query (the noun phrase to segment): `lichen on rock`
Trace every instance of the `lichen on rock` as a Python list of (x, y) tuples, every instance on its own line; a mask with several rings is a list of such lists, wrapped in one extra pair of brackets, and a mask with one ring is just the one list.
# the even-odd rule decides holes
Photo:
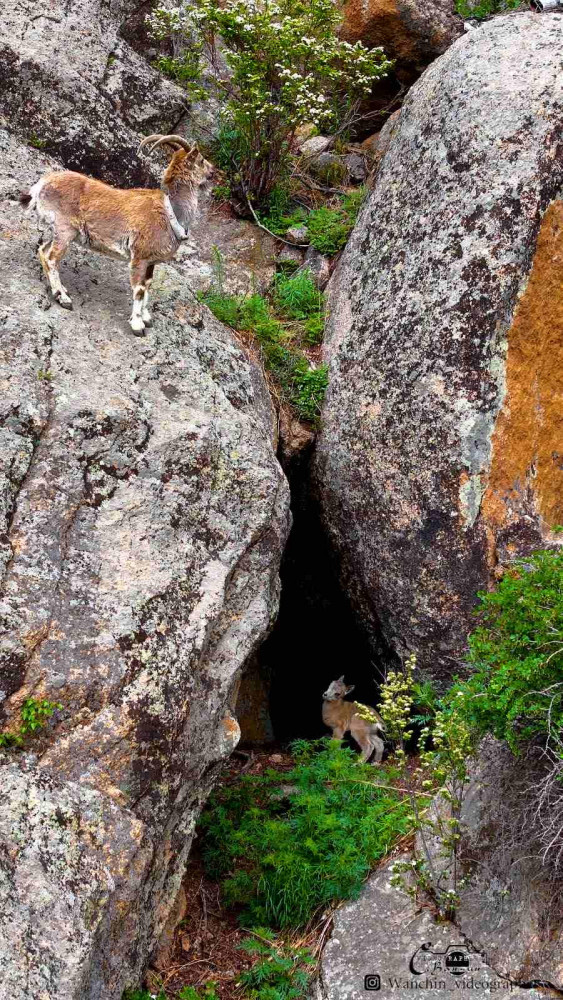
[(563, 330), (557, 283), (563, 166), (561, 81), (558, 55), (563, 38), (563, 19), (524, 15), (497, 18), (459, 40), (429, 68), (409, 93), (371, 193), (332, 280), (325, 354), (331, 369), (316, 460), (316, 474), (326, 525), (343, 561), (343, 575), (359, 614), (401, 654), (416, 649), (421, 667), (443, 682), (459, 669), (477, 593), (513, 558), (543, 544), (553, 524), (562, 520), (561, 411), (558, 353)]
[(73, 313), (52, 304), (42, 283), (35, 251), (41, 235), (35, 218), (21, 214), (17, 190), (35, 181), (54, 161), (0, 131), (0, 185), (4, 206), (0, 230), (1, 303), (0, 308), (0, 474), (1, 588), (0, 683), (3, 725), (11, 726), (26, 696), (50, 698), (63, 706), (22, 754), (2, 754), (2, 844), (7, 852), (0, 897), (3, 926), (0, 967), (9, 966), (10, 1000), (29, 1000), (30, 995), (55, 1000), (120, 1000), (124, 987), (137, 984), (178, 892), (197, 816), (212, 783), (217, 763), (232, 751), (241, 733), (232, 712), (232, 693), (244, 664), (274, 623), (279, 597), (279, 564), (289, 525), (289, 488), (274, 453), (274, 412), (263, 375), (230, 334), (193, 295), (177, 267), (156, 268), (154, 287), (154, 325), (143, 339), (132, 336), (127, 322), (130, 295), (126, 267), (73, 247), (62, 265), (63, 279), (73, 291)]

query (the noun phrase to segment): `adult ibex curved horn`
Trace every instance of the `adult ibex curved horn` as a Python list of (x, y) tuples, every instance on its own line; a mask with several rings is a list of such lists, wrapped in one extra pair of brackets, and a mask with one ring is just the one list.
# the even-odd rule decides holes
[(145, 147), (150, 145), (150, 153), (159, 146), (167, 144), (173, 147), (184, 149), (188, 153), (193, 153), (196, 144), (189, 143), (184, 137), (174, 134), (167, 135), (157, 134), (153, 134), (142, 139), (138, 148), (139, 151)]

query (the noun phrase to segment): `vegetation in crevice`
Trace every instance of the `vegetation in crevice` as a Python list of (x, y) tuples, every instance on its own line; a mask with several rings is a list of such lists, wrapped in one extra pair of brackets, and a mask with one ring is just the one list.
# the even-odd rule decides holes
[(409, 829), (408, 806), (391, 784), (396, 772), (391, 768), (376, 769), (359, 763), (356, 752), (332, 740), (298, 741), (292, 745), (296, 766), (285, 775), (271, 769), (260, 776), (243, 776), (236, 784), (219, 789), (211, 798), (200, 822), (203, 835), (203, 856), (207, 874), (221, 880), (225, 905), (240, 907), (242, 923), (247, 926), (266, 925), (282, 929), (304, 926), (320, 907), (357, 896), (369, 871)]
[[(198, 823), (206, 875), (220, 883), (223, 906), (236, 912), (250, 936), (241, 946), (257, 961), (237, 978), (242, 1000), (305, 1000), (314, 963), (295, 930), (313, 927), (315, 916), (359, 894), (369, 871), (409, 833), (417, 832), (414, 857), (393, 862), (391, 883), (416, 898), (422, 893), (445, 919), (454, 919), (461, 894), (473, 875), (464, 863), (462, 809), (472, 761), (482, 736), (490, 733), (506, 742), (516, 755), (539, 739), (550, 750), (554, 767), (549, 807), (554, 808), (549, 829), (550, 845), (559, 860), (563, 854), (563, 710), (563, 551), (538, 552), (510, 568), (494, 591), (480, 595), (479, 622), (470, 639), (470, 662), (474, 673), (440, 696), (428, 681), (417, 679), (415, 655), (387, 673), (379, 705), (391, 758), (377, 769), (360, 763), (356, 752), (331, 739), (293, 742), (291, 770), (266, 769), (259, 774), (242, 774), (214, 791)], [(219, 995), (212, 979), (204, 986), (185, 988), (171, 996), (163, 989), (157, 1000), (215, 1000)], [(301, 297), (287, 301), (282, 287), (281, 302), (287, 311), (303, 311)], [(406, 751), (414, 746), (418, 749), (415, 761)], [(147, 1000), (142, 991), (127, 1000)]]
[(17, 730), (0, 732), (0, 748), (22, 748), (27, 738), (46, 726), (55, 711), (64, 707), (59, 703), (52, 702), (47, 699), (36, 699), (32, 697), (25, 699), (20, 709), (21, 722)]
[[(434, 697), (428, 685), (415, 685), (412, 659), (399, 671), (389, 673), (382, 691), (381, 713), (388, 733), (397, 743), (394, 759), (403, 770), (402, 784), (410, 788), (411, 815), (414, 828), (419, 832), (419, 852), (413, 862), (398, 862), (395, 867), (394, 883), (413, 894), (421, 889), (431, 894), (443, 916), (452, 918), (469, 874), (460, 861), (460, 846), (463, 838), (462, 815), (463, 798), (468, 785), (470, 760), (475, 756), (482, 736), (490, 735), (504, 742), (515, 755), (530, 754), (544, 774), (528, 791), (526, 806), (525, 840), (510, 849), (516, 852), (525, 847), (526, 856), (540, 859), (545, 878), (561, 885), (563, 874), (563, 550), (537, 552), (511, 566), (493, 591), (480, 593), (479, 623), (469, 638), (469, 666), (474, 669), (467, 679), (457, 680), (441, 699)], [(424, 724), (419, 736), (419, 769), (408, 773), (404, 751), (405, 742), (411, 737), (414, 718)], [(413, 716), (412, 707), (417, 689), (421, 706)], [(420, 806), (420, 792), (433, 800), (425, 806)]]
[(218, 252), (216, 258), (216, 277), (213, 287), (199, 297), (220, 321), (238, 331), (251, 334), (259, 348), (265, 368), (273, 375), (280, 397), (292, 407), (300, 419), (315, 423), (318, 419), (323, 398), (328, 382), (327, 365), (310, 363), (305, 351), (322, 340), (323, 322), (323, 296), (317, 290), (309, 272), (305, 270), (289, 276), (281, 274), (277, 276), (268, 298), (257, 293), (246, 296), (237, 296), (226, 293), (222, 287), (222, 262)]
[(529, 5), (525, 0), (456, 0), (455, 8), (457, 13), (465, 19), (485, 20), (495, 15), (520, 10), (527, 9)]
[(450, 699), (455, 699), (468, 722), (479, 734), (490, 733), (506, 742), (517, 754), (524, 743), (538, 738), (554, 747), (559, 747), (563, 733), (563, 551), (539, 551), (509, 569), (495, 590), (480, 594), (479, 624), (469, 639), (469, 661), (474, 671), (469, 679), (454, 685)]
[(259, 219), (270, 232), (282, 237), (286, 236), (289, 229), (293, 227), (307, 227), (307, 239), (312, 246), (324, 255), (333, 256), (341, 250), (348, 240), (367, 192), (365, 185), (345, 194), (331, 198), (327, 204), (309, 210), (293, 201), (289, 189), (279, 186), (272, 193), (263, 212), (259, 214)]

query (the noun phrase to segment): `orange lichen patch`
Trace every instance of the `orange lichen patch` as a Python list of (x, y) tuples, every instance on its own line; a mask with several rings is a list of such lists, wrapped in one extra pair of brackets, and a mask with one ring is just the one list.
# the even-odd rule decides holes
[(44, 623), (38, 628), (22, 635), (21, 640), (30, 655), (49, 635), (52, 623), (50, 621)]
[(542, 223), (530, 277), (508, 333), (508, 349), (506, 365), (506, 399), (497, 421), (492, 441), (493, 454), (490, 472), (481, 510), (485, 523), (497, 527), (513, 523), (525, 514), (540, 514), (546, 529), (563, 522), (563, 298), (562, 287), (563, 249), (563, 201), (556, 201), (548, 208)]
[(418, 46), (416, 36), (402, 22), (401, 11), (396, 0), (346, 0), (343, 6), (344, 19), (340, 33), (345, 40), (353, 43), (360, 40), (367, 46), (382, 46), (386, 52), (391, 51), (395, 57), (408, 62), (416, 62), (419, 56)]
[(231, 717), (226, 717), (222, 719), (222, 724), (226, 733), (230, 736), (238, 736), (240, 732), (238, 724), (236, 720)]

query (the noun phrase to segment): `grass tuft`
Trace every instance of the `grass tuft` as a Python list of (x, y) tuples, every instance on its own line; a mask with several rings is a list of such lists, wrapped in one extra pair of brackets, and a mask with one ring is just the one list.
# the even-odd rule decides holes
[[(293, 408), (300, 419), (317, 423), (328, 380), (327, 365), (312, 366), (300, 346), (309, 346), (321, 343), (323, 328), (323, 296), (317, 289), (308, 271), (301, 271), (291, 276), (279, 275), (274, 285), (271, 302), (262, 295), (256, 294), (244, 297), (225, 294), (218, 286), (200, 297), (219, 320), (237, 330), (252, 333), (260, 347), (264, 364), (274, 377), (284, 398)], [(283, 316), (283, 323), (275, 314)]]
[(321, 316), (323, 299), (312, 278), (311, 272), (307, 269), (303, 269), (294, 275), (289, 277), (279, 276), (275, 284), (274, 293), (274, 299), (277, 309), (281, 314), (293, 319), (302, 320)]

